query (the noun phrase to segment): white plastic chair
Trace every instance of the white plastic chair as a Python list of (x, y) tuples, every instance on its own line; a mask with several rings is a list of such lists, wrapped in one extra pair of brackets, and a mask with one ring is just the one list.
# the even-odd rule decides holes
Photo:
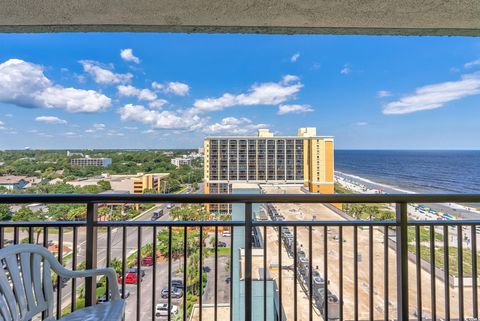
[(53, 313), (54, 307), (53, 285), (51, 277), (51, 269), (61, 278), (72, 278), (95, 277), (101, 275), (107, 275), (111, 298), (109, 302), (84, 308), (67, 315), (59, 320), (66, 321), (120, 321), (124, 317), (125, 301), (120, 298), (115, 271), (110, 268), (91, 270), (74, 271), (64, 268), (46, 248), (37, 245), (27, 244), (9, 246), (0, 250), (0, 263), (4, 265), (0, 270), (0, 321), (27, 321), (45, 311), (46, 316), (44, 320), (49, 321), (56, 320)]

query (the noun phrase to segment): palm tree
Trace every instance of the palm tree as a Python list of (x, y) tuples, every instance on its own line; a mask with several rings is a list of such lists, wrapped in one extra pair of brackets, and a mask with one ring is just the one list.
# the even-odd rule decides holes
[[(45, 213), (41, 210), (37, 211), (33, 211), (29, 208), (24, 205), (19, 209), (19, 210), (13, 213), (12, 218), (13, 221), (25, 221), (23, 222), (32, 221), (45, 221), (46, 217)], [(37, 234), (36, 238), (36, 242), (38, 245), (40, 235), (44, 228), (40, 227), (35, 227), (34, 230)], [(22, 228), (22, 230), (26, 230), (26, 228)]]
[(155, 258), (153, 254), (153, 244), (151, 243), (149, 243), (145, 245), (141, 248), (141, 254), (143, 257), (150, 256)]

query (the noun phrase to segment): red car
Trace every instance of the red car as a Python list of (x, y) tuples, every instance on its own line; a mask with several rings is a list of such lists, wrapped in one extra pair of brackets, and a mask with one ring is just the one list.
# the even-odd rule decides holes
[(142, 278), (139, 278), (137, 273), (131, 272), (130, 272), (126, 274), (125, 283), (130, 284), (134, 284), (138, 283), (139, 279), (142, 281)]
[(153, 266), (154, 262), (154, 261), (153, 257), (149, 256), (145, 257), (144, 257), (141, 262), (141, 265), (146, 266)]
[[(138, 274), (134, 272), (128, 272), (125, 277), (125, 283), (128, 284), (137, 284), (139, 280)], [(118, 282), (122, 282), (122, 277), (119, 277), (118, 280)], [(144, 278), (140, 278), (140, 281), (144, 280), (142, 279)]]

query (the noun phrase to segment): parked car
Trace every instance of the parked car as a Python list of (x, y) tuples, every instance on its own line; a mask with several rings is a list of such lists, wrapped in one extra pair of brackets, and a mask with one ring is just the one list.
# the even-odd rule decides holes
[[(171, 297), (172, 299), (181, 298), (183, 295), (183, 290), (180, 289), (175, 287), (172, 287), (171, 290)], [(161, 292), (161, 297), (164, 299), (168, 298), (168, 288), (163, 288)]]
[[(156, 307), (155, 317), (157, 318), (161, 317), (168, 316), (168, 304), (164, 303), (162, 304), (157, 304)], [(172, 305), (170, 311), (170, 315), (173, 316), (177, 314), (178, 312), (178, 306), (174, 305)]]
[(183, 290), (184, 289), (184, 285), (182, 280), (180, 279), (172, 279), (171, 282), (171, 286), (176, 288), (179, 289)]
[[(139, 278), (137, 273), (134, 271), (132, 272), (127, 272), (125, 276), (125, 283), (128, 284), (134, 284), (138, 283), (139, 279), (141, 281), (143, 281), (144, 272), (143, 271), (143, 275)], [(117, 278), (118, 282), (122, 282), (122, 276), (121, 276), (118, 279)]]
[(137, 273), (129, 272), (131, 273), (127, 273), (125, 280), (125, 283), (130, 284), (137, 284), (140, 280), (140, 282), (143, 281), (143, 277), (139, 277)]
[(227, 243), (222, 241), (218, 241), (218, 247), (227, 247)]
[(172, 209), (175, 205), (171, 203), (167, 204), (167, 209)]
[(207, 273), (211, 271), (210, 267), (208, 266), (204, 266), (203, 269), (203, 271)]
[(147, 256), (143, 258), (142, 257), (141, 264), (143, 266), (153, 266), (154, 264), (154, 260), (152, 256)]
[(227, 230), (225, 230), (222, 232), (222, 236), (225, 237), (231, 237), (231, 231)]
[[(136, 274), (139, 270), (137, 267), (133, 267), (135, 268), (131, 268), (127, 270), (127, 273), (134, 273)], [(142, 278), (145, 277), (145, 270), (140, 269), (140, 272)]]

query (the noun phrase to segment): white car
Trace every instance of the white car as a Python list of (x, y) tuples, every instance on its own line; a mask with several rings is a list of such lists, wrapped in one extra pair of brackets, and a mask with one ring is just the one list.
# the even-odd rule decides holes
[(231, 237), (231, 231), (227, 230), (225, 230), (222, 232), (222, 236), (225, 237)]
[[(161, 317), (168, 316), (168, 304), (166, 303), (162, 303), (164, 304), (157, 304), (156, 307), (155, 317), (157, 318)], [(178, 307), (177, 305), (173, 305), (172, 304), (170, 313), (172, 317), (178, 313)]]

